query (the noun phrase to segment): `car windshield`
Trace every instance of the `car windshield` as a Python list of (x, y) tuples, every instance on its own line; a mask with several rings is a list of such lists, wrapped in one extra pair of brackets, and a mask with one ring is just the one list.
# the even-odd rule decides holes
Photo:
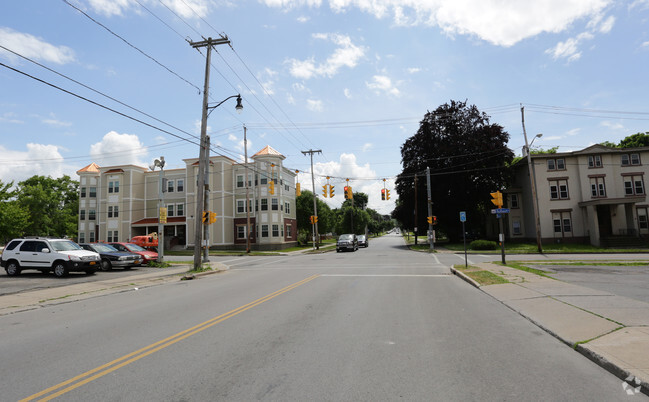
[(141, 252), (146, 251), (145, 249), (137, 245), (130, 243), (124, 245), (129, 250), (133, 252)]
[(359, 241), (363, 241), (365, 240), (365, 236), (364, 235), (361, 235), (357, 236), (357, 238)]
[(111, 252), (115, 252), (119, 251), (115, 248), (109, 245), (105, 244), (94, 244), (91, 246), (95, 251), (100, 252), (107, 252), (107, 253)]
[(339, 240), (352, 240), (352, 236), (354, 235), (348, 234), (344, 234), (339, 237)]
[(71, 241), (67, 240), (62, 240), (64, 241), (51, 241), (50, 243), (52, 247), (55, 251), (65, 251), (82, 250), (82, 248), (77, 244)]

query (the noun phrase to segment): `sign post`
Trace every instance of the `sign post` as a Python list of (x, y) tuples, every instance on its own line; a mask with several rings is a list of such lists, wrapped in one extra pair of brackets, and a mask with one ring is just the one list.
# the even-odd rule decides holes
[(466, 216), (466, 212), (461, 210), (460, 215), (460, 220), (462, 223), (463, 240), (464, 246), (465, 266), (466, 267), (468, 267), (467, 253), (466, 240), (466, 232), (465, 228)]

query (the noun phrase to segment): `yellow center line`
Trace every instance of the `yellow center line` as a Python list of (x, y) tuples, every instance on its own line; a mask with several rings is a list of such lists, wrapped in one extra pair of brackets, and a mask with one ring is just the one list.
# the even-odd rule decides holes
[[(45, 395), (50, 394), (39, 400), (46, 401), (53, 399), (116, 370), (140, 359), (163, 349), (213, 326), (252, 308), (257, 306), (306, 283), (320, 276), (316, 274), (249, 303), (232, 310), (159, 341), (130, 353), (103, 365), (76, 376), (70, 379), (23, 399), (19, 402), (25, 402), (34, 400)], [(50, 393), (59, 390), (52, 394)]]

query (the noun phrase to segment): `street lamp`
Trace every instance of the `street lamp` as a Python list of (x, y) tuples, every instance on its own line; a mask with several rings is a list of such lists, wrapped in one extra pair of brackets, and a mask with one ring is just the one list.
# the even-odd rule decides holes
[[(203, 263), (209, 262), (209, 244), (207, 240), (209, 232), (207, 223), (202, 223), (203, 212), (208, 210), (208, 198), (209, 184), (207, 178), (207, 172), (209, 168), (209, 136), (207, 136), (207, 119), (212, 111), (228, 100), (237, 97), (237, 102), (235, 109), (240, 114), (243, 108), (240, 94), (230, 96), (213, 106), (209, 106), (207, 102), (209, 61), (208, 57), (206, 67), (206, 82), (204, 90), (203, 109), (202, 114), (198, 177), (197, 179), (196, 204), (194, 243), (194, 269), (198, 269), (201, 264), (200, 246), (205, 238), (205, 247), (203, 255)], [(203, 202), (199, 202), (202, 198)]]
[[(150, 170), (154, 171), (157, 166), (160, 170), (159, 177), (159, 190), (158, 213), (158, 257), (157, 262), (162, 263), (164, 259), (163, 255), (164, 251), (164, 241), (163, 214), (163, 196), (164, 188), (163, 190), (164, 174), (163, 170), (165, 163), (164, 156), (161, 156), (160, 159), (156, 159), (152, 165), (149, 165)], [(166, 209), (164, 212), (164, 219), (166, 224)]]
[(536, 184), (535, 167), (531, 159), (531, 155), (530, 148), (536, 138), (540, 138), (543, 134), (540, 133), (535, 135), (530, 144), (527, 143), (527, 136), (524, 130), (525, 141), (526, 145), (524, 146), (527, 156), (528, 165), (528, 169), (530, 172), (530, 182), (532, 193), (533, 208), (535, 217), (535, 226), (537, 246), (539, 252), (542, 253), (543, 252), (541, 239), (540, 224), (540, 220), (538, 204), (538, 200), (536, 188)]

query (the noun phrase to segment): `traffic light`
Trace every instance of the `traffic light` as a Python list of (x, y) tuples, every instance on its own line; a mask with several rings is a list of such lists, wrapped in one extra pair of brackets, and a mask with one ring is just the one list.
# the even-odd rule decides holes
[(275, 188), (274, 184), (275, 184), (273, 179), (271, 179), (269, 183), (269, 193), (272, 195), (276, 194), (275, 193)]
[(386, 200), (386, 191), (385, 189), (381, 189), (381, 200)]
[(502, 208), (503, 204), (503, 197), (501, 192), (499, 191), (495, 191), (497, 192), (490, 193), (490, 194), (492, 198), (491, 202), (499, 208)]
[(298, 198), (301, 194), (301, 190), (300, 183), (297, 183), (296, 186), (296, 196), (298, 196)]
[(388, 189), (386, 189), (386, 200), (389, 200), (390, 198), (390, 190)]
[(344, 189), (344, 199), (349, 199), (349, 193), (348, 191), (349, 187), (347, 186), (345, 186)]
[(310, 223), (313, 224), (317, 223), (318, 221), (318, 217), (313, 215), (311, 216), (310, 217)]
[(427, 222), (430, 224), (432, 224), (433, 220), (433, 217), (432, 216), (428, 216), (427, 218)]
[(322, 186), (323, 190), (322, 189), (323, 195), (323, 197), (327, 198), (328, 194), (328, 190), (327, 188), (328, 184), (327, 186), (326, 184)]
[(209, 212), (209, 224), (212, 224), (216, 222), (217, 220), (217, 214), (214, 212)]
[(202, 221), (203, 223), (207, 223), (207, 222), (209, 218), (209, 211), (203, 211), (202, 217)]
[(335, 194), (334, 191), (334, 187), (336, 186), (329, 185), (329, 197), (332, 198), (333, 198)]
[(346, 189), (346, 199), (353, 199), (353, 193), (352, 188), (351, 186), (347, 186)]
[(432, 223), (433, 225), (437, 225), (438, 223), (437, 218), (436, 216), (432, 216)]

